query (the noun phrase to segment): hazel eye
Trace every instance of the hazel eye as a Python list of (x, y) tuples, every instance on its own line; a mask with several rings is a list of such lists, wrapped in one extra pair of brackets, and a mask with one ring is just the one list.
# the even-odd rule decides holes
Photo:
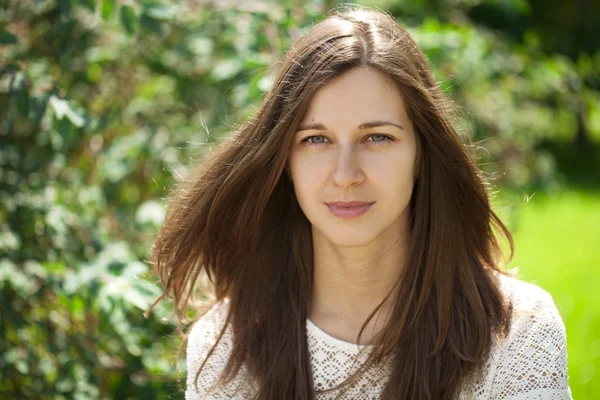
[[(305, 139), (311, 143), (315, 144), (319, 144), (324, 143), (324, 136), (312, 136)], [(309, 140), (312, 139), (312, 141)]]
[(317, 146), (327, 143), (325, 142), (326, 138), (322, 135), (313, 135), (315, 136), (311, 136), (304, 138), (300, 143), (304, 143), (308, 146)]
[(370, 136), (373, 140), (371, 141), (378, 142), (384, 141), (388, 138), (386, 135), (380, 134), (374, 134)]
[(366, 141), (367, 143), (371, 145), (380, 144), (386, 144), (394, 141), (390, 136), (383, 134), (373, 134), (369, 135)]

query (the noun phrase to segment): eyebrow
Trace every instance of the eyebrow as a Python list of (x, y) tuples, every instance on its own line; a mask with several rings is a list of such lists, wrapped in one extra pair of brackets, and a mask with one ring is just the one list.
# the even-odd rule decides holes
[[(372, 121), (370, 122), (366, 122), (359, 125), (357, 129), (367, 129), (379, 127), (384, 126), (393, 126), (398, 128), (404, 131), (404, 126), (388, 121)], [(299, 126), (298, 131), (309, 130), (328, 130), (323, 124), (317, 123), (313, 124), (304, 124)]]

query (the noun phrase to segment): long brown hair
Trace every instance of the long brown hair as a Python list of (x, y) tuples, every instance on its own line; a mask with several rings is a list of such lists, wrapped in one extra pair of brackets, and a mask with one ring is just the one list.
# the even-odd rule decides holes
[(427, 61), (409, 34), (389, 16), (376, 10), (357, 8), (335, 13), (314, 26), (289, 49), (260, 111), (211, 152), (171, 197), (164, 222), (153, 247), (152, 263), (165, 288), (161, 298), (173, 296), (175, 310), (181, 322), (200, 276), (208, 276), (217, 302), (229, 298), (228, 324), (233, 330), (234, 343), (223, 377), (233, 377), (243, 364), (258, 384), (257, 400), (314, 398), (306, 334), (306, 326), (313, 282), (313, 254), (310, 224), (298, 205), (290, 178), (284, 172), (293, 135), (316, 89), (358, 65), (379, 69), (397, 82), (418, 140), (417, 176), (410, 205), (412, 237), (409, 265), (402, 271), (401, 284), (396, 285), (391, 317), (376, 339), (368, 363), (377, 363), (385, 357), (395, 354), (390, 377), (381, 399), (450, 399), (458, 393), (462, 382), (485, 362), (494, 335), (505, 336), (510, 322), (510, 307), (502, 297), (494, 271), (500, 272), (500, 235), (507, 239), (512, 257), (513, 245), (511, 234), (492, 210), (485, 181), (456, 130), (451, 105), (440, 90)]

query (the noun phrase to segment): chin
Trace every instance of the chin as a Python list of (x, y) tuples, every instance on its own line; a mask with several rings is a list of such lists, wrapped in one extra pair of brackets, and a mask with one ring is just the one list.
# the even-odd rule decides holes
[(367, 231), (363, 228), (351, 229), (341, 227), (336, 229), (330, 229), (322, 230), (317, 228), (326, 239), (327, 239), (333, 244), (340, 247), (358, 247), (366, 245), (373, 241), (377, 235)]

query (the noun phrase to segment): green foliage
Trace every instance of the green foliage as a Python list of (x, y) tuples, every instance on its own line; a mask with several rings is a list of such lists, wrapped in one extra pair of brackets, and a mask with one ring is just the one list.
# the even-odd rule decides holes
[(161, 293), (155, 279), (148, 277), (148, 266), (143, 262), (164, 216), (164, 196), (211, 143), (229, 132), (240, 116), (250, 113), (269, 86), (275, 60), (290, 40), (277, 41), (302, 23), (304, 11), (294, 17), (282, 7), (263, 7), (251, 11), (239, 10), (193, 9), (193, 4), (170, 2), (47, 1), (37, 5), (16, 4), (3, 17), (7, 25), (0, 30), (0, 41), (12, 45), (4, 50), (8, 62), (0, 69), (0, 295), (3, 306), (0, 322), (2, 336), (0, 370), (0, 398), (155, 398), (178, 392), (175, 360), (178, 344), (173, 322), (164, 323), (170, 312), (164, 303), (147, 320), (142, 314)]
[[(174, 370), (177, 340), (167, 304), (157, 307), (147, 320), (142, 313), (160, 292), (144, 261), (164, 215), (164, 197), (212, 145), (257, 109), (274, 76), (279, 58), (292, 41), (327, 11), (322, 2), (253, 2), (231, 8), (199, 6), (191, 1), (48, 0), (32, 2), (10, 1), (10, 6), (0, 11), (0, 53), (6, 62), (0, 65), (0, 299), (3, 307), (0, 316), (0, 398), (158, 398), (176, 393), (179, 380)], [(576, 61), (541, 53), (534, 34), (524, 45), (510, 43), (501, 34), (469, 23), (463, 1), (458, 24), (443, 16), (425, 19), (417, 1), (395, 10), (399, 21), (407, 24), (435, 66), (441, 85), (468, 114), (462, 127), (487, 149), (481, 160), (488, 172), (501, 172), (501, 183), (518, 190), (536, 185), (555, 186), (555, 165), (551, 154), (536, 151), (542, 141), (558, 137), (573, 138), (581, 123), (592, 136), (600, 131), (599, 92), (587, 83), (598, 78), (600, 54), (584, 54)]]
[(452, 24), (443, 24), (433, 19), (426, 19), (413, 32), (420, 45), (430, 58), (446, 88), (461, 108), (465, 131), (477, 142), (481, 142), (487, 153), (481, 155), (480, 161), (485, 172), (501, 174), (496, 183), (522, 189), (533, 186), (546, 186), (555, 184), (556, 167), (551, 154), (537, 147), (542, 141), (574, 136), (577, 127), (577, 115), (580, 105), (578, 101), (583, 84), (575, 65), (562, 56), (549, 57), (539, 52), (535, 47), (511, 46), (506, 42), (498, 40), (497, 34), (465, 24), (459, 26)]

